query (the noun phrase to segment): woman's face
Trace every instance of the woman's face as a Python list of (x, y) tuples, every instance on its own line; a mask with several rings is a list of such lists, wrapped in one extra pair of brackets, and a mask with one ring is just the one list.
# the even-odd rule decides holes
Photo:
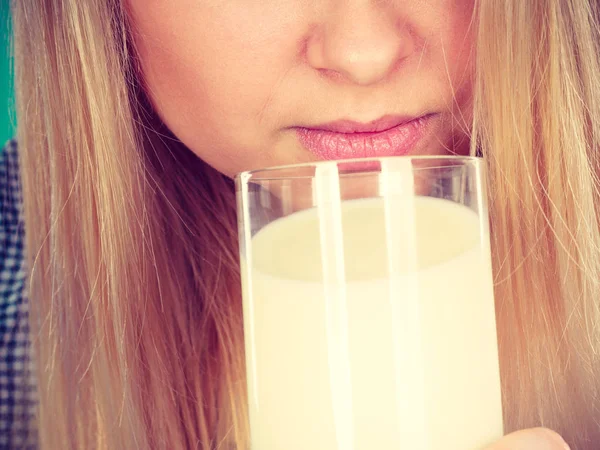
[(160, 117), (180, 140), (200, 157), (218, 170), (230, 176), (243, 170), (317, 160), (386, 155), (464, 153), (469, 148), (466, 134), (470, 121), (472, 40), (471, 36), (472, 0), (126, 0), (147, 91)]

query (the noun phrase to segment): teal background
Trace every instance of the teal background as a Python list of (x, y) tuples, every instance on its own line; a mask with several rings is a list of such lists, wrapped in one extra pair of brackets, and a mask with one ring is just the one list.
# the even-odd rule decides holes
[[(0, 144), (13, 137), (15, 132), (16, 125), (14, 100), (13, 79), (12, 50), (12, 40), (10, 14), (10, 0), (0, 0)], [(27, 0), (17, 0), (20, 1), (29, 1)]]

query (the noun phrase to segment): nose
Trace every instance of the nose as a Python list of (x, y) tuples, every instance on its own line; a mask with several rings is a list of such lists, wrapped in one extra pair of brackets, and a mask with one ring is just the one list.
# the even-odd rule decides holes
[(413, 52), (414, 46), (411, 34), (397, 13), (389, 7), (389, 2), (382, 2), (378, 0), (346, 0), (336, 2), (329, 12), (323, 15), (318, 24), (313, 29), (307, 41), (306, 56), (309, 64), (314, 68), (327, 74), (339, 77), (356, 84), (366, 86), (378, 83), (390, 76), (403, 60)]

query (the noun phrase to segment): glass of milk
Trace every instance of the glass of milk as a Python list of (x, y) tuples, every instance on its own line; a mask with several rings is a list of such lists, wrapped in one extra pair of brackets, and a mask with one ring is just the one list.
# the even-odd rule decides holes
[(478, 450), (503, 435), (503, 426), (488, 223), (483, 160), (469, 157), (395, 157), (348, 161), (328, 161), (245, 172), (236, 177), (238, 201), (251, 450)]

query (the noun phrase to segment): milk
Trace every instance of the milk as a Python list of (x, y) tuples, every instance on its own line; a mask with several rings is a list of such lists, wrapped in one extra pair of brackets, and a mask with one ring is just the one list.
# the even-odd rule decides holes
[[(372, 199), (341, 202), (342, 236), (336, 254), (322, 256), (323, 224), (318, 221), (319, 209), (304, 210), (268, 224), (251, 239), (251, 254), (242, 254), (245, 332), (252, 450), (478, 450), (502, 435), (503, 429), (495, 317), (487, 227), (473, 210), (450, 201), (424, 197), (412, 197), (410, 218), (404, 217), (407, 202)], [(322, 274), (326, 265), (343, 271)], [(343, 248), (343, 267), (339, 264)]]

